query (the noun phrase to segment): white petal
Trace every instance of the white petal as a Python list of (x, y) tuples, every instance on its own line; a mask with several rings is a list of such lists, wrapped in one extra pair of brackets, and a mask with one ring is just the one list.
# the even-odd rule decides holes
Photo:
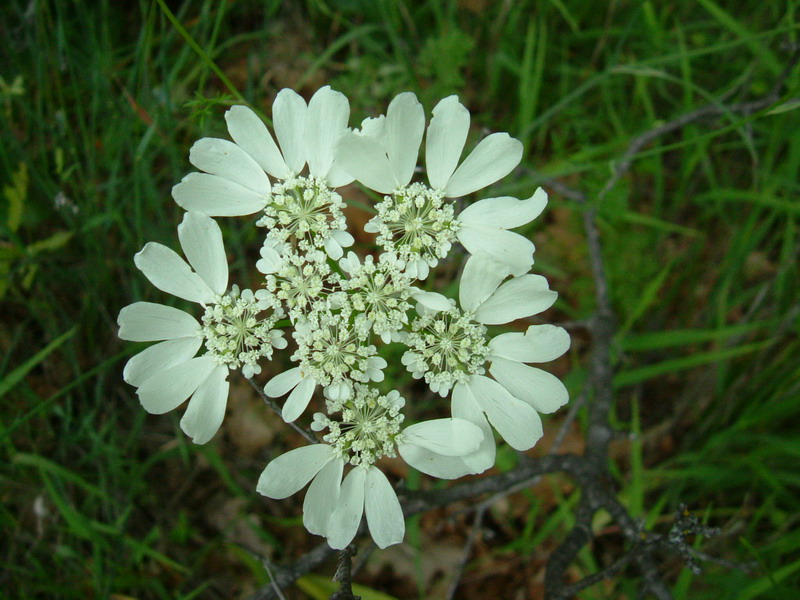
[(493, 355), (518, 362), (537, 363), (549, 362), (563, 355), (570, 348), (570, 336), (563, 328), (547, 324), (541, 325), (531, 325), (524, 334), (520, 332), (514, 332), (502, 334), (492, 339), (489, 344)]
[(477, 402), (486, 414), (490, 422), (509, 445), (518, 450), (526, 450), (534, 446), (543, 434), (542, 424), (538, 413), (529, 405), (515, 397), (499, 383), (487, 377), (474, 374), (466, 385)]
[(325, 179), (326, 183), (332, 188), (337, 188), (352, 183), (355, 178), (342, 168), (335, 159)]
[(347, 132), (340, 137), (335, 147), (336, 163), (354, 178), (369, 188), (384, 194), (391, 194), (399, 185), (383, 147), (376, 139), (366, 136), (362, 136)]
[(492, 228), (469, 224), (462, 224), (457, 231), (456, 236), (463, 246), (472, 254), (484, 253), (489, 255), (495, 260), (508, 266), (513, 275), (517, 276), (527, 273), (533, 264), (533, 254), (536, 248), (531, 241), (521, 235), (499, 228)]
[(189, 265), (174, 251), (161, 244), (148, 242), (141, 251), (134, 256), (134, 263), (145, 275), (154, 286), (165, 292), (187, 300), (199, 303), (208, 303), (214, 298), (214, 293), (198, 274), (192, 271)]
[(522, 157), (523, 149), (521, 142), (511, 137), (506, 133), (495, 133), (484, 138), (458, 168), (448, 182), (445, 188), (445, 196), (450, 197), (456, 197), (463, 196), (483, 188), (497, 181), (512, 171), (519, 163)]
[(412, 298), (418, 302), (424, 307), (436, 312), (447, 311), (451, 310), (453, 306), (449, 299), (441, 294), (434, 292), (430, 292), (421, 290), (417, 290), (412, 293)]
[(394, 98), (387, 109), (385, 131), (385, 145), (392, 171), (401, 186), (407, 186), (411, 179), (417, 162), (418, 153), (425, 127), (425, 121), (424, 110), (415, 95), (410, 92), (404, 92)]
[(190, 360), (155, 374), (144, 382), (137, 391), (140, 401), (145, 410), (153, 414), (163, 414), (175, 408), (185, 401), (206, 379), (214, 369), (217, 364), (209, 356), (202, 356)]
[(350, 111), (348, 99), (339, 92), (331, 90), (329, 86), (324, 86), (315, 93), (309, 102), (305, 128), (305, 154), (309, 167), (309, 172), (315, 176), (326, 180), (334, 159), (334, 146), (339, 137), (346, 131)]
[(291, 174), (278, 148), (264, 123), (249, 107), (237, 105), (228, 110), (225, 114), (228, 130), (233, 140), (244, 150), (268, 173), (272, 176), (279, 179), (285, 179)]
[(494, 294), (476, 310), (476, 321), (485, 324), (501, 324), (540, 313), (550, 307), (556, 301), (557, 293), (549, 290), (547, 281), (544, 277), (537, 275), (524, 275), (512, 279), (501, 285)]
[(340, 493), (344, 462), (341, 458), (334, 458), (317, 474), (306, 493), (303, 508), (303, 523), (308, 531), (317, 535), (325, 536), (328, 520), (338, 501)]
[(314, 444), (292, 450), (276, 458), (269, 463), (260, 476), (257, 486), (257, 491), (263, 495), (275, 499), (282, 499), (292, 495), (301, 489), (334, 458), (333, 448), (326, 444)]
[(264, 171), (252, 157), (236, 144), (227, 140), (214, 138), (203, 138), (194, 143), (190, 151), (189, 161), (198, 169), (234, 182), (258, 194), (267, 195), (271, 188), (269, 180)]
[(467, 311), (474, 311), (495, 292), (502, 281), (508, 276), (510, 272), (507, 266), (494, 260), (486, 254), (478, 253), (470, 257), (467, 261), (460, 279), (459, 290), (459, 299), (461, 307)]
[(282, 418), (287, 423), (292, 422), (298, 418), (307, 407), (313, 394), (317, 384), (316, 380), (312, 378), (307, 378), (301, 380), (289, 395), (282, 409)]
[(224, 418), (230, 383), (226, 380), (229, 372), (228, 368), (223, 365), (217, 365), (206, 380), (202, 383), (194, 393), (180, 422), (181, 429), (192, 438), (195, 444), (206, 444), (216, 433)]
[(494, 465), (496, 453), (496, 446), (493, 431), (482, 411), (466, 384), (459, 383), (454, 386), (452, 394), (451, 409), (453, 417), (467, 420), (478, 426), (483, 434), (483, 439), (478, 449), (471, 454), (460, 458), (472, 469), (471, 473), (481, 473)]
[(365, 491), (366, 467), (356, 467), (345, 477), (341, 489), (339, 500), (328, 522), (327, 527), (328, 544), (334, 549), (342, 549), (348, 546), (357, 533), (363, 513)]
[(227, 289), (228, 279), (228, 265), (220, 228), (214, 220), (203, 213), (187, 212), (178, 228), (178, 233), (182, 249), (192, 267), (208, 286), (217, 294), (223, 295)]
[(199, 335), (201, 328), (200, 324), (189, 314), (176, 308), (154, 303), (144, 302), (138, 302), (122, 308), (118, 317), (118, 324), (120, 328), (118, 335), (123, 340), (142, 342), (168, 340)]
[(458, 97), (454, 95), (441, 100), (433, 110), (433, 116), (428, 128), (426, 140), (426, 166), (430, 184), (433, 189), (444, 189), (449, 179), (455, 170), (463, 150), (469, 129), (470, 121), (469, 111), (458, 101)]
[(410, 426), (402, 431), (402, 443), (416, 445), (446, 456), (464, 456), (477, 450), (483, 440), (483, 434), (478, 426), (465, 419), (451, 418), (445, 418), (425, 421)]
[(279, 92), (273, 104), (273, 127), (279, 142), (285, 162), (291, 171), (296, 174), (301, 172), (306, 163), (305, 152), (305, 134), (307, 107), (305, 100), (293, 90), (286, 88)]
[(373, 539), (380, 549), (403, 541), (405, 530), (405, 524), (401, 506), (391, 485), (383, 473), (376, 466), (370, 466), (367, 472), (365, 486), (365, 504), (364, 508), (370, 533)]
[(489, 371), (511, 394), (527, 403), (539, 413), (548, 414), (554, 412), (568, 402), (568, 393), (563, 383), (555, 376), (543, 370), (517, 362), (495, 357), (492, 361)]
[(276, 272), (282, 265), (284, 261), (280, 253), (270, 246), (264, 245), (260, 251), (261, 259), (256, 262), (256, 267), (262, 274), (271, 274)]
[(292, 389), (301, 381), (300, 368), (295, 367), (277, 375), (267, 382), (264, 388), (265, 394), (272, 398), (277, 398), (286, 394)]
[(163, 341), (144, 350), (130, 359), (125, 366), (123, 373), (123, 377), (126, 382), (137, 387), (141, 386), (143, 382), (154, 374), (191, 359), (196, 353), (202, 343), (202, 338), (198, 336), (191, 336)]
[[(411, 444), (398, 443), (398, 451), (407, 464), (425, 474), (442, 479), (455, 479), (470, 474), (481, 472), (490, 466), (494, 460), (493, 454), (490, 463), (482, 468), (477, 470), (465, 461), (469, 459), (474, 465), (476, 461), (475, 456), (466, 457), (444, 456), (422, 447)], [(494, 448), (494, 439), (491, 443)]]
[(342, 257), (343, 253), (342, 246), (332, 237), (328, 237), (322, 242), (326, 253), (332, 260), (337, 260)]
[(459, 215), (458, 220), (463, 223), (485, 227), (509, 229), (527, 224), (541, 214), (547, 203), (547, 193), (540, 187), (535, 192), (532, 197), (526, 200), (520, 200), (510, 197), (487, 198), (474, 203), (466, 207)]
[(178, 205), (187, 210), (201, 212), (211, 216), (240, 216), (252, 214), (263, 209), (266, 204), (267, 199), (266, 195), (259, 194), (227, 179), (214, 175), (203, 173), (190, 173), (172, 189), (172, 195)]

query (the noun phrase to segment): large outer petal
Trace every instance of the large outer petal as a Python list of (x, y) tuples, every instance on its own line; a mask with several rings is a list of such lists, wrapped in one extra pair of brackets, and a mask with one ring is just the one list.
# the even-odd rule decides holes
[(529, 274), (514, 278), (502, 284), (490, 298), (479, 306), (474, 317), (479, 322), (485, 324), (501, 324), (506, 323), (540, 313), (550, 307), (556, 301), (557, 293), (549, 290), (547, 281), (543, 276)]
[(315, 476), (305, 496), (303, 507), (303, 523), (307, 530), (316, 535), (325, 536), (327, 532), (327, 523), (339, 499), (344, 462), (341, 458), (334, 458)]
[(491, 423), (509, 445), (518, 450), (526, 450), (534, 446), (543, 434), (542, 424), (538, 413), (529, 405), (515, 397), (499, 383), (487, 377), (474, 374), (466, 385), (479, 405), (483, 409)]
[(335, 163), (361, 183), (369, 188), (384, 194), (391, 194), (399, 185), (385, 151), (379, 141), (371, 137), (347, 132), (340, 137), (335, 147)]
[(141, 386), (144, 381), (156, 373), (164, 370), (193, 358), (202, 343), (202, 338), (198, 336), (192, 336), (163, 341), (144, 350), (130, 359), (125, 366), (123, 373), (123, 377), (126, 382), (137, 387)]
[(233, 140), (244, 150), (270, 175), (279, 179), (285, 179), (291, 174), (276, 144), (264, 123), (250, 108), (242, 105), (234, 106), (225, 113), (225, 118), (228, 126), (228, 130)]
[(273, 104), (273, 128), (276, 134), (285, 161), (290, 170), (296, 174), (301, 172), (306, 163), (305, 150), (305, 134), (307, 107), (305, 100), (293, 90), (286, 88), (279, 92)]
[(267, 382), (264, 388), (266, 395), (272, 398), (277, 398), (286, 394), (296, 386), (302, 379), (300, 372), (300, 367), (295, 367), (275, 376)]
[(406, 186), (410, 182), (417, 162), (417, 158), (425, 126), (424, 110), (415, 95), (410, 92), (404, 92), (394, 98), (387, 109), (386, 120), (385, 138), (384, 142), (393, 173), (401, 186)]
[[(481, 472), (490, 466), (494, 460), (493, 452), (490, 458), (485, 459), (488, 464), (479, 469), (474, 466), (478, 461), (475, 455), (466, 457), (444, 456), (422, 447), (411, 444), (398, 443), (398, 451), (407, 464), (425, 474), (442, 479), (455, 479), (467, 475)], [(473, 465), (467, 464), (466, 459), (471, 461)], [(494, 449), (494, 441), (493, 439), (491, 448)], [(489, 431), (491, 436), (491, 427)]]
[(240, 216), (252, 214), (263, 209), (267, 201), (267, 195), (257, 193), (227, 179), (218, 176), (205, 173), (190, 173), (179, 183), (172, 188), (172, 195), (178, 205), (187, 210), (201, 212), (211, 216)]
[(229, 389), (227, 378), (229, 371), (225, 365), (217, 365), (208, 377), (198, 388), (191, 397), (187, 408), (180, 422), (181, 429), (192, 438), (195, 444), (205, 444), (216, 434), (224, 418)]
[(508, 266), (511, 273), (516, 276), (522, 275), (528, 272), (533, 264), (534, 244), (526, 238), (518, 234), (499, 228), (482, 227), (478, 225), (462, 223), (456, 234), (457, 238), (466, 249), (472, 254), (484, 253), (490, 256), (495, 260)]
[(285, 422), (289, 423), (294, 421), (301, 415), (308, 405), (318, 383), (312, 378), (306, 378), (301, 380), (289, 395), (282, 409), (282, 417)]
[(451, 410), (453, 417), (468, 420), (480, 427), (483, 434), (483, 439), (478, 449), (473, 453), (461, 458), (465, 463), (473, 469), (472, 473), (480, 473), (493, 466), (496, 454), (496, 446), (493, 432), (483, 412), (470, 390), (467, 384), (460, 383), (455, 385), (452, 393)]
[(473, 311), (484, 302), (495, 292), (502, 281), (511, 273), (506, 265), (499, 263), (484, 253), (479, 253), (471, 256), (466, 263), (459, 284), (459, 301), (462, 308), (467, 311)]
[(178, 228), (178, 233), (181, 246), (190, 264), (212, 291), (220, 295), (224, 294), (227, 289), (228, 281), (228, 265), (223, 243), (221, 230), (215, 221), (203, 213), (187, 212)]
[(194, 143), (190, 151), (189, 161), (198, 169), (234, 182), (258, 194), (267, 195), (271, 188), (269, 180), (264, 171), (251, 156), (236, 144), (227, 140), (215, 138), (203, 138)]
[(430, 184), (433, 189), (444, 189), (449, 179), (456, 169), (469, 131), (470, 119), (469, 111), (458, 101), (458, 97), (454, 95), (441, 100), (433, 110), (433, 115), (426, 136), (426, 167)]
[(463, 223), (485, 227), (509, 229), (527, 224), (541, 214), (547, 203), (547, 194), (540, 186), (528, 200), (521, 200), (511, 197), (500, 197), (483, 199), (467, 206), (459, 215), (458, 220)]
[(520, 363), (492, 356), (492, 361), (489, 371), (511, 394), (527, 403), (539, 413), (550, 414), (568, 402), (568, 393), (563, 383), (555, 376), (543, 370)]
[(445, 196), (450, 197), (456, 197), (463, 196), (483, 188), (497, 181), (512, 171), (519, 163), (522, 157), (523, 149), (521, 142), (511, 137), (506, 133), (496, 133), (488, 136), (482, 140), (459, 167), (449, 180), (445, 188)]
[(409, 426), (402, 431), (402, 443), (416, 445), (445, 456), (464, 456), (477, 450), (483, 440), (483, 434), (479, 427), (468, 420), (455, 418), (445, 418), (425, 421)]
[(137, 391), (140, 401), (145, 410), (153, 414), (163, 414), (177, 407), (193, 394), (212, 372), (216, 366), (214, 360), (207, 356), (202, 356), (190, 360), (155, 374), (144, 382)]
[(365, 484), (367, 468), (363, 467), (356, 467), (345, 477), (341, 489), (339, 501), (331, 515), (326, 528), (329, 546), (335, 549), (342, 549), (348, 546), (355, 536), (358, 530), (364, 510)]
[(380, 549), (388, 546), (402, 542), (405, 531), (405, 524), (402, 509), (395, 493), (385, 475), (376, 466), (370, 466), (367, 471), (365, 485), (365, 504), (364, 508), (371, 536)]
[(118, 335), (122, 340), (143, 342), (169, 340), (178, 338), (198, 336), (201, 330), (200, 324), (189, 314), (176, 308), (154, 303), (144, 302), (138, 302), (122, 308), (118, 317), (118, 324), (120, 328)]
[(549, 362), (563, 355), (570, 348), (570, 336), (563, 328), (548, 324), (529, 326), (526, 332), (512, 332), (499, 335), (492, 339), (489, 344), (492, 355), (518, 362), (535, 363)]
[(190, 301), (200, 303), (208, 303), (215, 297), (214, 292), (198, 274), (192, 271), (189, 265), (174, 251), (161, 244), (153, 242), (148, 242), (141, 251), (134, 256), (134, 263), (145, 275), (154, 286), (165, 292)]
[(334, 146), (339, 137), (346, 131), (350, 111), (348, 99), (339, 92), (331, 90), (330, 86), (324, 86), (313, 95), (308, 106), (305, 129), (305, 154), (309, 167), (309, 172), (314, 176), (326, 179), (334, 160)]
[(325, 467), (334, 457), (333, 448), (326, 444), (314, 444), (292, 450), (274, 459), (266, 466), (259, 479), (256, 490), (263, 495), (275, 499), (282, 499), (292, 495), (301, 489)]

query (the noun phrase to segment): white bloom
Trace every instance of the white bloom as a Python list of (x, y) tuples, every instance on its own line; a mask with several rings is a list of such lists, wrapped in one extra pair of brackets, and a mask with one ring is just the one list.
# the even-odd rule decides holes
[[(239, 291), (236, 286), (228, 293), (228, 270), (220, 229), (213, 219), (201, 213), (187, 212), (178, 230), (180, 242), (188, 264), (177, 253), (160, 244), (150, 242), (135, 257), (135, 264), (157, 288), (205, 307), (201, 324), (186, 312), (165, 305), (138, 302), (123, 308), (118, 317), (119, 337), (131, 341), (161, 341), (128, 360), (124, 370), (124, 379), (136, 387), (142, 405), (149, 413), (162, 414), (175, 408), (191, 396), (188, 408), (181, 421), (181, 428), (199, 444), (207, 442), (216, 432), (224, 416), (229, 384), (226, 379), (230, 369), (241, 369), (246, 377), (259, 372), (258, 359), (271, 357), (273, 348), (286, 348), (282, 333), (271, 328), (281, 315), (275, 299), (261, 292)], [(194, 358), (203, 343), (207, 350), (205, 355)], [(256, 316), (268, 309), (274, 309), (265, 319)]]
[[(335, 260), (342, 256), (342, 248), (353, 244), (353, 239), (344, 229), (341, 197), (332, 189), (349, 183), (354, 179), (339, 167), (334, 159), (334, 146), (340, 135), (346, 131), (350, 104), (345, 96), (325, 86), (316, 92), (307, 106), (304, 99), (292, 90), (284, 89), (277, 95), (272, 112), (277, 144), (260, 118), (246, 106), (233, 106), (225, 116), (232, 142), (214, 138), (204, 138), (195, 143), (190, 152), (190, 162), (204, 173), (191, 173), (173, 188), (173, 197), (180, 206), (215, 216), (248, 215), (264, 209), (265, 215), (258, 223), (270, 228), (270, 235), (281, 241), (291, 240), (304, 246), (324, 248)], [(268, 175), (282, 181), (271, 188)], [(307, 175), (301, 175), (307, 164)]]
[[(373, 464), (383, 456), (395, 456), (395, 448), (412, 467), (441, 478), (452, 478), (475, 472), (459, 458), (474, 453), (483, 439), (481, 430), (469, 421), (458, 419), (440, 419), (419, 423), (400, 431), (403, 416), (398, 413), (404, 402), (396, 391), (382, 397), (375, 389), (357, 384), (355, 396), (341, 406), (341, 420), (335, 421), (320, 414), (315, 415), (314, 430), (330, 429), (324, 439), (329, 443), (297, 448), (271, 461), (260, 476), (257, 489), (263, 495), (278, 499), (290, 496), (311, 482), (303, 507), (303, 522), (310, 532), (327, 537), (330, 547), (338, 549), (346, 547), (356, 535), (362, 516), (366, 513), (369, 530), (376, 544), (382, 548), (402, 541), (405, 529), (401, 507), (394, 491), (383, 473)], [(343, 480), (344, 466), (349, 463), (354, 466)]]
[[(444, 199), (463, 196), (488, 186), (508, 174), (521, 161), (522, 144), (505, 133), (492, 134), (483, 139), (459, 166), (470, 123), (469, 111), (453, 96), (444, 99), (434, 108), (426, 139), (426, 164), (430, 188), (418, 183), (410, 185), (425, 126), (424, 110), (413, 93), (405, 92), (391, 102), (385, 118), (365, 120), (361, 132), (344, 134), (336, 147), (337, 161), (361, 183), (385, 195), (377, 207), (378, 213), (367, 225), (367, 230), (378, 234), (378, 245), (408, 263), (408, 273), (423, 280), (458, 238), (470, 252), (483, 251), (510, 265), (514, 274), (522, 274), (532, 266), (533, 244), (506, 229), (525, 224), (537, 216), (543, 207), (543, 192), (538, 191), (528, 202), (506, 197), (486, 199), (455, 219), (452, 204)], [(488, 221), (481, 219), (487, 212), (493, 215)]]
[(355, 326), (359, 331), (365, 334), (371, 330), (387, 344), (398, 339), (399, 332), (408, 321), (407, 311), (412, 307), (408, 300), (416, 290), (411, 285), (412, 279), (402, 271), (402, 264), (392, 255), (382, 254), (377, 261), (370, 255), (361, 263), (355, 253), (349, 252), (347, 256), (339, 261), (340, 266), (349, 276), (341, 281), (342, 289), (348, 293), (348, 301), (356, 313)]
[[(479, 452), (464, 460), (476, 468), (488, 468), (494, 461), (494, 443), (489, 422), (512, 447), (521, 451), (532, 447), (543, 434), (539, 412), (552, 412), (567, 401), (567, 392), (560, 380), (545, 372), (522, 363), (551, 361), (569, 348), (569, 336), (563, 329), (547, 325), (531, 326), (526, 333), (506, 333), (488, 341), (485, 326), (503, 324), (541, 312), (554, 304), (557, 294), (549, 289), (545, 277), (528, 274), (505, 281), (510, 269), (484, 254), (475, 254), (468, 260), (461, 278), (459, 293), (460, 308), (438, 311), (434, 305), (434, 293), (423, 299), (419, 317), (412, 322), (412, 331), (406, 339), (409, 349), (401, 360), (416, 378), (424, 377), (431, 389), (443, 396), (453, 387), (452, 415), (475, 422), (484, 432), (484, 441)], [(485, 362), (492, 363), (489, 371), (495, 380), (484, 375)]]
[(317, 386), (321, 385), (326, 398), (332, 402), (350, 399), (354, 382), (382, 381), (387, 362), (377, 355), (376, 347), (368, 343), (367, 335), (358, 331), (351, 322), (349, 309), (345, 307), (336, 313), (326, 306), (314, 306), (305, 316), (303, 320), (297, 322), (293, 336), (299, 347), (291, 358), (300, 365), (272, 378), (264, 387), (266, 395), (276, 398), (291, 392), (283, 407), (282, 414), (285, 422), (292, 422), (305, 410)]

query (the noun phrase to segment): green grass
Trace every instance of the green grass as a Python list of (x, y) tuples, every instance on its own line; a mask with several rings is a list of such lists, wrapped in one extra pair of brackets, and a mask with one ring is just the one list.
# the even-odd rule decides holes
[[(121, 378), (122, 365), (138, 349), (116, 339), (116, 314), (134, 300), (164, 301), (134, 267), (131, 256), (150, 240), (173, 246), (181, 211), (170, 198), (170, 187), (189, 171), (188, 148), (199, 136), (226, 136), (222, 114), (240, 96), (265, 116), (280, 87), (294, 87), (306, 96), (327, 83), (350, 97), (354, 124), (381, 111), (398, 91), (415, 90), (428, 112), (443, 95), (457, 94), (473, 113), (473, 143), (485, 130), (508, 131), (526, 144), (522, 168), (491, 191), (525, 197), (551, 177), (580, 189), (593, 201), (630, 141), (642, 132), (727, 94), (732, 104), (766, 94), (798, 44), (798, 2), (597, 2), (389, 2), (308, 0), (304, 3), (196, 0), (191, 2), (28, 2), (12, 0), (0, 8), (0, 188), (0, 302), (0, 447), (1, 587), (16, 597), (104, 598), (116, 593), (138, 598), (230, 597), (268, 581), (257, 552), (286, 561), (314, 543), (299, 527), (299, 503), (267, 503), (253, 491), (260, 469), (290, 438), (281, 434), (245, 452), (233, 434), (223, 433), (206, 448), (196, 448), (179, 432), (177, 416), (148, 417)], [(796, 444), (800, 410), (800, 316), (797, 311), (800, 138), (799, 83), (795, 68), (781, 109), (696, 122), (644, 148), (598, 209), (611, 293), (622, 327), (613, 347), (618, 364), (616, 425), (639, 435), (615, 455), (620, 495), (632, 511), (658, 529), (682, 502), (724, 531), (722, 537), (698, 543), (710, 555), (758, 564), (750, 575), (709, 564), (701, 576), (679, 571), (678, 559), (664, 559), (676, 599), (791, 598), (800, 586), (800, 459)], [(467, 568), (473, 584), (461, 587), (463, 598), (512, 595), (519, 578), (492, 575), (511, 556), (525, 564), (532, 581), (569, 524), (576, 495), (561, 478), (493, 508), (484, 523), (495, 535), (484, 539)], [(552, 192), (548, 212), (526, 232), (537, 242), (537, 271), (546, 274), (561, 298), (546, 320), (586, 319), (595, 305), (579, 205)], [(241, 220), (222, 219), (232, 271), (245, 286), (252, 281), (259, 233)], [(598, 521), (599, 540), (578, 557), (575, 574), (588, 573), (619, 548), (619, 538)], [(583, 384), (588, 339), (578, 332), (571, 357), (555, 365), (577, 398)], [(409, 579), (365, 577), (364, 583), (393, 596), (425, 595), (420, 564)], [(631, 596), (636, 583), (624, 578), (583, 592), (582, 599)], [(414, 523), (415, 544), (445, 543), (424, 516)], [(235, 384), (245, 406), (261, 411), (244, 386)], [(266, 432), (281, 430), (276, 420), (266, 417)], [(546, 429), (557, 429), (559, 416), (546, 420)], [(466, 529), (449, 533), (463, 544)]]

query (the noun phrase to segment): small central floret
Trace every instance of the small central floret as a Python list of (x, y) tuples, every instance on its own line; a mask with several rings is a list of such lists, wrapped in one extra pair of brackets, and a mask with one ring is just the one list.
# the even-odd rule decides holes
[(267, 274), (265, 280), (265, 288), (274, 294), (277, 298), (283, 302), (291, 318), (296, 321), (306, 313), (309, 306), (324, 300), (329, 300), (336, 304), (335, 294), (340, 278), (339, 274), (332, 271), (322, 252), (308, 252), (303, 255), (292, 253), (285, 257), (280, 267), (273, 273)]
[(341, 287), (347, 293), (351, 305), (357, 313), (355, 321), (356, 328), (365, 333), (371, 329), (387, 343), (392, 339), (408, 320), (407, 311), (412, 307), (408, 300), (413, 290), (411, 278), (402, 272), (401, 264), (391, 255), (383, 254), (376, 263), (372, 256), (367, 256), (363, 264), (354, 258), (346, 263), (349, 277), (341, 281)]
[(454, 307), (449, 312), (423, 313), (411, 322), (411, 331), (405, 341), (410, 349), (402, 356), (402, 361), (415, 378), (424, 378), (430, 389), (444, 397), (456, 383), (464, 383), (472, 374), (480, 374), (484, 372), (483, 366), (490, 352), (486, 339), (486, 327), (473, 321), (471, 314)]
[(344, 204), (340, 195), (328, 187), (324, 180), (311, 176), (295, 176), (273, 185), (269, 201), (264, 210), (264, 215), (256, 224), (268, 228), (270, 237), (277, 242), (286, 242), (305, 251), (324, 247), (325, 240), (329, 238), (334, 231), (343, 231), (347, 227), (342, 210)]
[(331, 445), (340, 457), (354, 466), (373, 464), (383, 456), (396, 457), (395, 440), (405, 417), (399, 412), (406, 402), (395, 389), (386, 395), (379, 395), (378, 390), (364, 385), (356, 384), (354, 397), (342, 404), (339, 420), (335, 421), (321, 413), (316, 413), (311, 428), (316, 431), (330, 429), (322, 439)]
[(410, 264), (422, 262), (429, 267), (435, 267), (439, 260), (447, 255), (455, 238), (460, 223), (454, 218), (454, 210), (451, 202), (445, 201), (443, 192), (431, 189), (419, 183), (414, 183), (407, 187), (397, 190), (391, 195), (385, 196), (383, 201), (377, 205), (378, 215), (367, 224), (366, 230), (377, 234), (377, 244), (386, 251), (396, 255), (402, 260)]
[(382, 369), (387, 366), (386, 361), (378, 356), (376, 347), (368, 343), (365, 335), (358, 332), (351, 323), (350, 314), (346, 308), (339, 312), (334, 312), (327, 308), (313, 310), (301, 321), (296, 324), (294, 337), (298, 344), (298, 348), (291, 358), (299, 363), (302, 371), (325, 387), (326, 397), (333, 402), (349, 398), (351, 394), (353, 382), (381, 381), (383, 377)]
[[(241, 368), (245, 377), (251, 377), (262, 369), (256, 362), (262, 357), (271, 358), (273, 347), (286, 347), (281, 331), (272, 329), (278, 319), (284, 315), (273, 297), (261, 291), (255, 295), (249, 288), (239, 293), (238, 287), (234, 286), (230, 293), (218, 297), (215, 303), (208, 305), (202, 318), (202, 333), (208, 353), (220, 364), (235, 370)], [(260, 318), (256, 315), (272, 308), (271, 314)]]

